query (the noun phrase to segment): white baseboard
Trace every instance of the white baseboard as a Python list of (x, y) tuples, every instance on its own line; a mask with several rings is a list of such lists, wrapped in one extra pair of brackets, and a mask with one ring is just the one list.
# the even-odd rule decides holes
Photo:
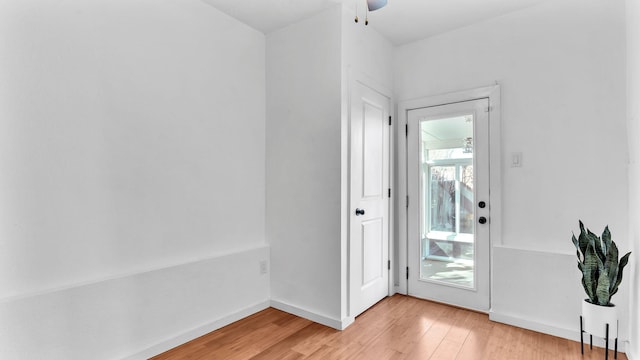
[(625, 353), (628, 359), (629, 360), (640, 360), (640, 354), (633, 352), (633, 345), (628, 342), (626, 342), (626, 353)]
[(252, 305), (204, 325), (190, 330), (179, 335), (161, 342), (140, 352), (124, 358), (123, 360), (145, 360), (169, 350), (211, 332), (263, 310), (270, 306), (269, 299), (265, 301)]
[(341, 320), (320, 314), (280, 301), (271, 299), (271, 307), (309, 320), (338, 330), (343, 330), (354, 322), (355, 318), (348, 317)]
[(354, 318), (350, 317), (340, 320), (318, 314), (314, 312), (276, 300), (265, 300), (265, 301), (249, 306), (241, 310), (229, 315), (188, 331), (159, 343), (144, 350), (123, 359), (124, 360), (144, 360), (162, 353), (192, 340), (256, 313), (270, 307), (304, 318), (317, 323), (340, 330), (343, 330), (354, 322)]
[[(576, 324), (576, 329), (568, 329), (559, 327), (520, 317), (490, 311), (489, 316), (490, 320), (518, 327), (546, 334), (579, 342), (580, 341), (579, 320)], [(618, 351), (624, 353), (626, 348), (626, 341), (619, 341), (618, 346)], [(599, 347), (604, 347), (604, 343), (596, 342), (594, 339), (594, 346)], [(610, 341), (610, 346), (613, 350), (613, 341)]]

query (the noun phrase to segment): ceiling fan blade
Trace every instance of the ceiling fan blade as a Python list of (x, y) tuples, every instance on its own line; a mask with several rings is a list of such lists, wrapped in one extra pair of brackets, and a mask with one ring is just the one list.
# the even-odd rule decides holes
[(387, 5), (387, 0), (367, 0), (367, 4), (369, 12), (370, 11), (374, 11), (383, 7), (386, 5)]

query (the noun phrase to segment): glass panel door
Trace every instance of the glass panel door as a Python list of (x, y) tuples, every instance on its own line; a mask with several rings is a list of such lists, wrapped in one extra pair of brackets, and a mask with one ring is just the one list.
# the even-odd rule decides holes
[(489, 135), (488, 98), (409, 110), (407, 116), (409, 129), (408, 136), (408, 192), (409, 196), (408, 217), (408, 294), (425, 298), (483, 311), (487, 311), (489, 307), (489, 207), (484, 205), (489, 202), (489, 151), (488, 140)]

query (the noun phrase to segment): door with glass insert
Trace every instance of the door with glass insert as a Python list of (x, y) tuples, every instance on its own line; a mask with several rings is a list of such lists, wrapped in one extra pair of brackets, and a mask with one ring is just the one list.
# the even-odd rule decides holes
[(408, 263), (409, 269), (408, 294), (481, 311), (489, 311), (489, 203), (488, 98), (451, 104), (409, 110), (407, 116), (409, 129), (408, 136), (408, 187), (409, 193), (408, 226)]

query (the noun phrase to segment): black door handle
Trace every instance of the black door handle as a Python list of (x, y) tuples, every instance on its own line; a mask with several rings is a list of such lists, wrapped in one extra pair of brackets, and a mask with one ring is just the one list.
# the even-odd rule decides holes
[(357, 208), (355, 211), (356, 216), (364, 215), (365, 214), (365, 210), (363, 209)]
[(487, 223), (487, 218), (483, 216), (481, 216), (478, 220), (480, 224), (484, 224)]

